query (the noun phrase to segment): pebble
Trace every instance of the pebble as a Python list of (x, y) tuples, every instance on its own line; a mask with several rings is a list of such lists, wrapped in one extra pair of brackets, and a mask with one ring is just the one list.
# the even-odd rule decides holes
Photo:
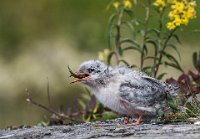
[(197, 121), (193, 123), (196, 125), (200, 125), (200, 121)]

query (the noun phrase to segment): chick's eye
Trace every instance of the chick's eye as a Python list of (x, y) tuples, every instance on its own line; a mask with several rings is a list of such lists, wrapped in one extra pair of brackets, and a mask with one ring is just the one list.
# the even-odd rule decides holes
[(89, 68), (88, 71), (90, 73), (91, 73), (95, 70), (93, 68)]

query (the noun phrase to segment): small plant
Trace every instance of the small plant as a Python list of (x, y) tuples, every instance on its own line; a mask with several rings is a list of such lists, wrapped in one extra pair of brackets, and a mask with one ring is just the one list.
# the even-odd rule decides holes
[[(111, 2), (109, 7), (114, 6), (114, 13), (110, 16), (109, 23), (108, 40), (110, 51), (110, 53), (107, 58), (108, 64), (111, 64), (113, 56), (114, 57), (116, 64), (124, 63), (125, 64), (132, 67), (139, 67), (143, 71), (156, 78), (161, 79), (166, 73), (159, 73), (160, 66), (169, 66), (174, 68), (182, 72), (184, 72), (175, 56), (169, 53), (170, 49), (175, 51), (180, 59), (180, 54), (177, 48), (175, 41), (180, 44), (180, 41), (176, 31), (184, 25), (188, 25), (189, 21), (194, 18), (196, 18), (196, 0), (131, 0), (115, 0)], [(135, 52), (139, 52), (140, 56), (140, 64), (138, 65), (129, 64), (123, 57), (126, 52), (134, 49)], [(137, 15), (137, 12), (142, 8), (143, 15)], [(153, 23), (157, 20), (157, 24)], [(153, 54), (150, 50), (152, 51), (153, 48)]]
[[(193, 64), (196, 69), (196, 72), (194, 72), (190, 70), (186, 73), (181, 74), (177, 80), (176, 80), (173, 78), (167, 79), (167, 82), (170, 83), (174, 83), (179, 84), (181, 89), (179, 93), (179, 98), (170, 102), (171, 103), (171, 107), (176, 115), (180, 115), (175, 117), (181, 119), (184, 117), (185, 117), (185, 119), (192, 117), (200, 119), (200, 67), (200, 53), (194, 52), (193, 55)], [(179, 101), (179, 104), (173, 102), (178, 101)]]
[(96, 119), (102, 117), (102, 114), (104, 110), (102, 106), (96, 99), (94, 95), (93, 96), (87, 88), (86, 91), (87, 93), (81, 95), (83, 96), (79, 99), (76, 99), (75, 102), (76, 106), (78, 106), (79, 112), (75, 112), (71, 115), (73, 116), (76, 116), (84, 121), (90, 121), (94, 119)]

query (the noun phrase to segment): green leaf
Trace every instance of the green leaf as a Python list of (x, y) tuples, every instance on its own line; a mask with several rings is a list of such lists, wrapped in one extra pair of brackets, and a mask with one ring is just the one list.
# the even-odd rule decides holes
[(145, 43), (143, 46), (143, 49), (146, 56), (148, 53), (148, 49)]
[(92, 94), (90, 90), (86, 87), (85, 86), (85, 90), (88, 96), (91, 97), (92, 97)]
[(155, 60), (159, 60), (159, 58), (154, 56), (148, 56), (143, 59), (145, 60), (150, 59)]
[(158, 74), (157, 79), (160, 80), (168, 73), (163, 73), (159, 75)]
[(118, 52), (120, 56), (123, 56), (123, 50), (120, 46), (118, 47), (117, 48)]
[(42, 121), (38, 123), (37, 126), (48, 126), (49, 124), (49, 122)]
[(113, 55), (116, 55), (116, 52), (112, 51), (114, 52), (112, 52), (108, 55), (107, 62), (109, 66), (111, 64), (111, 60)]
[(167, 44), (167, 47), (169, 47), (175, 50), (179, 58), (180, 61), (181, 59), (180, 53), (175, 45), (171, 44)]
[(151, 71), (152, 67), (151, 66), (148, 66), (144, 67), (140, 70), (144, 72), (148, 75), (152, 76), (152, 72)]
[(127, 38), (122, 40), (121, 39), (120, 44), (127, 43), (129, 43), (139, 48), (140, 48), (140, 45), (135, 41), (131, 39)]
[(108, 40), (108, 45), (111, 50), (113, 36), (113, 32), (116, 27), (116, 25), (112, 24), (113, 25), (109, 26), (107, 37), (109, 38), (107, 38)]
[(184, 72), (179, 63), (172, 55), (167, 53), (163, 51), (161, 52), (165, 57), (166, 55), (166, 59), (167, 58), (172, 62), (174, 63), (169, 63), (168, 62), (169, 66), (171, 65), (171, 67), (173, 67), (183, 72)]
[(158, 50), (158, 43), (155, 41), (150, 39), (145, 42), (148, 44), (152, 44), (153, 45), (155, 50)]
[(145, 66), (147, 67), (143, 67), (142, 70), (142, 71), (146, 72), (144, 71), (148, 71), (146, 70), (153, 68), (150, 66)]
[(133, 32), (134, 28), (134, 27), (130, 21), (124, 21), (121, 23), (127, 25), (127, 27), (131, 29)]
[(149, 29), (147, 32), (147, 34), (155, 33), (157, 37), (158, 35), (159, 37), (160, 31), (158, 29)]
[(197, 52), (194, 52), (192, 56), (193, 64), (196, 69), (197, 69), (197, 58), (198, 60), (197, 56), (198, 58), (197, 54), (198, 56)]
[(92, 111), (93, 113), (97, 113), (98, 109), (100, 105), (98, 105), (98, 102), (93, 109)]
[(86, 107), (86, 105), (82, 100), (78, 99), (78, 102), (82, 109), (85, 109)]
[(82, 98), (87, 101), (89, 101), (91, 98), (91, 96), (87, 94), (83, 93), (85, 94), (82, 94)]
[(125, 48), (124, 47), (123, 51), (131, 50), (135, 50), (141, 53), (142, 52), (141, 49), (135, 46), (130, 46)]
[(92, 114), (93, 119), (97, 119), (97, 116), (94, 114)]
[(108, 41), (108, 45), (110, 49), (111, 47), (112, 38), (113, 34), (113, 31), (116, 27), (117, 26), (113, 23), (115, 19), (115, 17), (116, 19), (118, 15), (119, 14), (115, 13), (113, 14), (109, 17), (108, 26), (108, 35), (107, 33)]
[(146, 35), (144, 40), (146, 43), (149, 39), (150, 41), (150, 37)]
[(173, 34), (172, 37), (173, 38), (180, 44), (181, 44), (181, 42), (178, 36), (179, 35)]
[(124, 60), (119, 60), (119, 62), (121, 62), (125, 64), (125, 65), (129, 67), (130, 66), (128, 62)]
[(124, 10), (125, 14), (126, 12), (128, 16), (132, 17), (133, 15), (133, 10), (128, 8), (125, 8)]
[(166, 65), (172, 67), (181, 71), (182, 72), (184, 72), (181, 67), (173, 63), (165, 62), (163, 63)]
[(115, 0), (110, 0), (106, 7), (106, 10), (109, 10)]
[(104, 120), (115, 119), (119, 117), (120, 116), (112, 112), (103, 112), (102, 116)]
[(84, 120), (88, 122), (91, 120), (91, 115), (90, 115)]
[(130, 66), (130, 68), (136, 68), (137, 66), (133, 64), (133, 65)]
[(167, 100), (167, 105), (171, 108), (173, 112), (177, 112), (178, 110), (178, 106), (179, 106), (176, 100), (176, 98), (170, 97), (168, 97)]
[(112, 25), (115, 19), (115, 17), (116, 19), (118, 15), (119, 14), (115, 13), (113, 14), (109, 17), (108, 24), (111, 25)]

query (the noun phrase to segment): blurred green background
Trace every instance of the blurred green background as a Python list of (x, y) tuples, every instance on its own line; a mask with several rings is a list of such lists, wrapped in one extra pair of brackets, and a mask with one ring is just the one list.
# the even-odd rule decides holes
[[(73, 105), (73, 101), (74, 97), (78, 97), (82, 93), (84, 93), (84, 87), (78, 84), (74, 85), (69, 84), (70, 80), (68, 77), (67, 64), (73, 69), (77, 69), (80, 63), (85, 60), (97, 58), (98, 51), (102, 50), (107, 47), (107, 43), (106, 36), (108, 20), (111, 10), (106, 10), (106, 7), (111, 0), (28, 0), (1, 0), (0, 3), (0, 128), (6, 127), (11, 125), (15, 126), (25, 124), (32, 125), (44, 120), (51, 115), (40, 108), (28, 104), (26, 101), (26, 93), (25, 89), (27, 88), (31, 94), (32, 98), (41, 103), (48, 105), (46, 90), (47, 90), (47, 77), (50, 85), (51, 105), (57, 110), (62, 104), (65, 109)], [(192, 68), (192, 63), (191, 56), (194, 51), (200, 50), (200, 33), (192, 33), (192, 30), (196, 29), (200, 29), (200, 17), (190, 22), (189, 26), (184, 28), (184, 32), (180, 32), (182, 43), (179, 47), (182, 57), (181, 64), (186, 71)], [(181, 73), (169, 68), (164, 68), (161, 70), (167, 70), (168, 74), (168, 77), (176, 77)], [(133, 63), (137, 63), (137, 57), (130, 54), (127, 58)]]

